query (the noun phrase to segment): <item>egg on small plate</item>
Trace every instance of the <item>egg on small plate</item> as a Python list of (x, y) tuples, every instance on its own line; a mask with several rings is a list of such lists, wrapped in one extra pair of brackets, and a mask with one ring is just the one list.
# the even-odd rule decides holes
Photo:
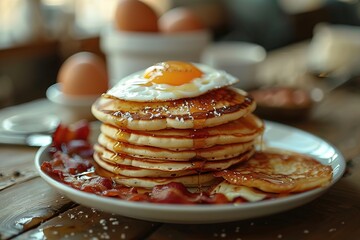
[(196, 97), (212, 90), (234, 84), (238, 81), (238, 79), (224, 71), (218, 70), (201, 64), (176, 61), (168, 61), (158, 63), (148, 68), (144, 71), (137, 72), (126, 77), (121, 80), (112, 88), (106, 93), (117, 98), (130, 101), (144, 102), (165, 101), (169, 101), (184, 98)]
[(91, 111), (91, 104), (104, 92), (108, 90), (108, 76), (105, 62), (98, 56), (92, 53), (86, 52), (80, 52), (71, 56), (63, 63), (58, 72), (57, 83), (51, 86), (47, 90), (46, 95), (49, 100), (59, 107), (59, 112), (63, 122), (71, 122), (82, 119), (87, 119), (92, 120), (93, 118)]

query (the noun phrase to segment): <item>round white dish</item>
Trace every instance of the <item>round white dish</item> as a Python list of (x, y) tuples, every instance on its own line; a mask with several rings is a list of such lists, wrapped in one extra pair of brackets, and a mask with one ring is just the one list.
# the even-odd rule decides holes
[(302, 193), (283, 198), (250, 203), (213, 205), (189, 205), (167, 204), (160, 204), (137, 202), (131, 202), (122, 200), (99, 196), (74, 189), (51, 178), (40, 169), (41, 162), (49, 160), (48, 147), (41, 147), (35, 157), (35, 162), (36, 168), (42, 178), (53, 187), (77, 203), (90, 207), (96, 208), (104, 211), (138, 219), (160, 222), (193, 224), (198, 223), (209, 223), (226, 222), (253, 218), (273, 214), (294, 208), (305, 204), (317, 198), (336, 182), (340, 179), (345, 169), (345, 162), (341, 153), (335, 148), (323, 140), (313, 135), (295, 128), (280, 124), (271, 122), (266, 122), (266, 130), (264, 136), (264, 140), (267, 146), (280, 148), (310, 155), (319, 161), (324, 164), (331, 165), (333, 169), (333, 178), (330, 184), (325, 188), (320, 188)]

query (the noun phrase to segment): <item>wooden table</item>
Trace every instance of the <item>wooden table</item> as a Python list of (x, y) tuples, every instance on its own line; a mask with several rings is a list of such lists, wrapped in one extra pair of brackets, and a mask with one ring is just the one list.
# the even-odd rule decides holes
[[(33, 161), (37, 148), (21, 146), (0, 145), (0, 239), (147, 239), (151, 240), (172, 239), (236, 239), (240, 240), (261, 239), (342, 239), (360, 239), (360, 93), (345, 87), (341, 87), (331, 92), (316, 106), (311, 115), (306, 121), (290, 124), (315, 134), (328, 141), (341, 150), (348, 163), (348, 168), (344, 177), (322, 196), (312, 202), (301, 207), (271, 216), (228, 223), (197, 225), (165, 224), (132, 219), (107, 213), (81, 206), (60, 195), (40, 178), (35, 171)], [(41, 100), (21, 107), (35, 111), (43, 111), (50, 109), (47, 100)], [(272, 54), (274, 60), (281, 55), (280, 59), (294, 59), (288, 50), (289, 54)], [(17, 108), (0, 111), (2, 117), (13, 112)]]

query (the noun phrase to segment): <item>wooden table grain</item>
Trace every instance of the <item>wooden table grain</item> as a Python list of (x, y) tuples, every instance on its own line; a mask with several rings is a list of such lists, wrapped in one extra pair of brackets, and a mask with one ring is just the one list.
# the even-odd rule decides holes
[[(343, 86), (328, 93), (322, 101), (316, 105), (308, 118), (300, 122), (286, 123), (315, 134), (337, 147), (343, 154), (347, 162), (347, 171), (340, 181), (319, 198), (305, 205), (298, 208), (270, 216), (227, 223), (211, 224), (195, 224), (191, 225), (158, 223), (138, 220), (103, 212), (76, 204), (58, 193), (43, 181), (34, 170), (34, 158), (37, 148), (21, 146), (0, 145), (0, 239), (144, 239), (155, 240), (172, 239), (176, 240), (191, 239), (224, 239), (247, 240), (272, 239), (305, 239), (309, 240), (328, 239), (360, 239), (360, 91), (347, 86)], [(45, 99), (22, 107), (30, 109), (49, 109), (49, 104)], [(269, 59), (274, 61), (278, 58), (285, 59), (293, 59), (290, 50), (287, 55), (274, 53)], [(0, 111), (0, 116), (11, 113), (14, 109)]]

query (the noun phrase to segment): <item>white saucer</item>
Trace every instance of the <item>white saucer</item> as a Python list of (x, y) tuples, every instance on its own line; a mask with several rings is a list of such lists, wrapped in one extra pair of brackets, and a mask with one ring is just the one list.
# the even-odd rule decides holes
[(22, 134), (41, 133), (48, 133), (54, 131), (60, 122), (60, 119), (55, 115), (46, 115), (26, 113), (27, 114), (18, 114), (7, 118), (2, 121), (2, 128), (10, 133)]

